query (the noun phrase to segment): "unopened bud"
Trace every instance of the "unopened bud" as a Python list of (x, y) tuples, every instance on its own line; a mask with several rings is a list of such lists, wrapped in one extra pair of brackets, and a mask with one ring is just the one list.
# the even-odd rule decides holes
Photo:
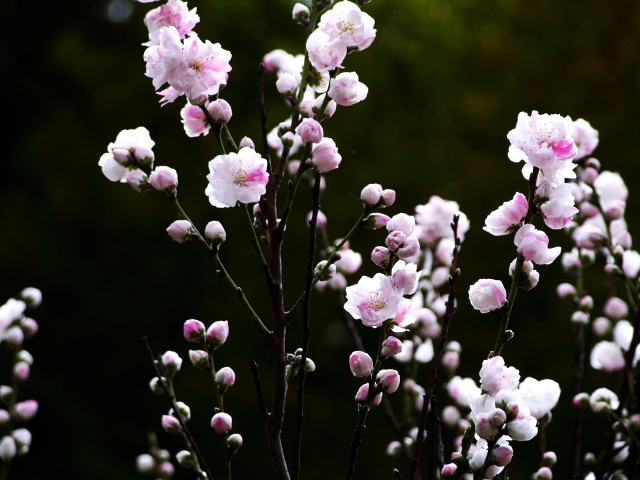
[(227, 439), (227, 447), (229, 450), (231, 455), (237, 452), (242, 445), (243, 443), (243, 439), (241, 435), (236, 433), (237, 434), (231, 434)]
[(592, 310), (593, 308), (594, 302), (592, 297), (588, 295), (585, 295), (580, 299), (579, 304), (579, 308), (584, 312), (588, 312)]
[(572, 323), (585, 325), (589, 323), (589, 314), (579, 310), (577, 311), (576, 311), (572, 314), (571, 319)]
[(163, 480), (172, 478), (175, 470), (171, 462), (167, 461), (164, 461), (158, 465), (157, 472), (158, 477)]
[[(149, 381), (149, 386), (152, 392), (153, 393), (157, 395), (163, 395), (165, 392), (162, 386), (158, 377), (154, 377)], [(162, 383), (163, 381), (166, 385), (166, 378), (162, 376)]]
[(242, 138), (238, 146), (240, 149), (245, 147), (249, 147), (255, 149), (255, 145), (254, 142), (248, 137), (246, 136)]
[(17, 450), (15, 442), (13, 438), (9, 436), (4, 436), (0, 441), (0, 458), (5, 464), (9, 464), (13, 459), (16, 456)]
[(379, 203), (381, 199), (381, 195), (383, 191), (381, 184), (370, 184), (365, 186), (361, 192), (360, 198), (366, 205), (371, 207), (375, 206)]
[(30, 368), (29, 364), (23, 361), (19, 361), (14, 365), (13, 370), (13, 377), (16, 381), (21, 383), (25, 381), (29, 378), (30, 372)]
[(190, 222), (186, 220), (176, 220), (167, 228), (167, 232), (172, 239), (178, 243), (182, 243), (190, 239), (193, 234), (195, 233), (192, 226)]
[(15, 430), (11, 434), (16, 444), (18, 450), (16, 455), (20, 456), (28, 453), (32, 440), (32, 434), (28, 429), (24, 428), (20, 428)]
[(165, 375), (169, 377), (173, 377), (180, 369), (182, 364), (182, 360), (180, 356), (176, 352), (172, 351), (167, 351), (162, 355), (161, 360), (161, 364), (164, 370)]
[(162, 428), (166, 431), (170, 433), (176, 433), (180, 431), (181, 427), (180, 423), (178, 419), (170, 415), (163, 415), (161, 422)]
[(156, 190), (165, 192), (168, 194), (174, 193), (178, 184), (178, 177), (177, 172), (175, 169), (165, 166), (160, 166), (155, 168), (148, 178), (148, 183)]
[(378, 246), (374, 248), (371, 254), (371, 259), (373, 263), (382, 268), (385, 269), (389, 267), (390, 251), (385, 247)]
[(308, 358), (307, 357), (305, 365), (305, 369), (307, 373), (310, 373), (316, 370), (316, 366), (314, 361), (312, 359)]
[(153, 457), (149, 454), (140, 454), (136, 459), (136, 470), (140, 473), (144, 474), (148, 474), (153, 472), (155, 468), (155, 461)]
[(207, 108), (212, 118), (215, 122), (222, 123), (228, 123), (232, 115), (232, 110), (230, 104), (226, 101), (222, 99), (218, 99), (210, 103)]
[(228, 321), (224, 320), (222, 321), (217, 321), (212, 324), (207, 331), (207, 335), (206, 342), (216, 348), (220, 346), (226, 342), (229, 332)]
[(183, 329), (183, 335), (186, 340), (195, 343), (203, 343), (205, 340), (205, 336), (206, 328), (204, 324), (198, 320), (190, 319), (184, 322)]
[(310, 11), (307, 6), (300, 3), (296, 3), (293, 8), (292, 13), (292, 18), (295, 22), (304, 27), (308, 26), (310, 21)]
[(349, 362), (350, 369), (353, 375), (359, 378), (364, 378), (369, 376), (373, 371), (374, 366), (372, 358), (365, 352), (361, 351), (355, 351), (350, 355)]
[(191, 362), (194, 367), (206, 369), (210, 369), (208, 353), (206, 351), (198, 350), (189, 350), (189, 357)]
[(324, 260), (318, 263), (314, 270), (314, 277), (319, 277), (319, 281), (325, 281), (329, 280), (335, 276), (336, 272), (336, 268), (335, 264), (331, 264), (325, 269), (328, 262)]
[(211, 421), (211, 426), (218, 434), (222, 434), (228, 431), (232, 428), (232, 417), (228, 414), (223, 412), (219, 412), (214, 415)]
[(195, 464), (194, 460), (190, 452), (185, 450), (182, 450), (176, 454), (176, 460), (178, 464), (184, 468), (189, 469), (193, 468)]
[(234, 371), (229, 367), (223, 367), (216, 373), (215, 378), (216, 383), (219, 387), (225, 389), (230, 387), (234, 385), (236, 376)]
[(379, 229), (386, 226), (389, 221), (390, 221), (390, 217), (386, 215), (378, 213), (372, 213), (362, 221), (362, 227), (369, 229)]
[(205, 228), (205, 237), (214, 245), (220, 245), (226, 241), (226, 232), (222, 224), (218, 221), (210, 221)]
[[(188, 422), (191, 418), (191, 414), (190, 407), (184, 403), (182, 402), (176, 402), (176, 404), (178, 411), (182, 417), (182, 418), (184, 422)], [(170, 409), (170, 413), (173, 417), (174, 414), (174, 408)]]
[(37, 333), (39, 329), (39, 325), (35, 320), (31, 318), (26, 317), (20, 320), (20, 327), (23, 331), (24, 337), (28, 339), (33, 337)]
[(402, 343), (397, 337), (389, 336), (383, 341), (381, 351), (381, 356), (389, 357), (394, 356), (402, 352)]
[(20, 295), (21, 299), (26, 303), (27, 307), (31, 309), (37, 307), (41, 304), (42, 298), (42, 294), (40, 290), (36, 288), (32, 287), (28, 287), (23, 290)]
[(386, 189), (382, 191), (381, 196), (381, 205), (387, 207), (385, 206), (390, 206), (394, 204), (396, 199), (396, 193), (394, 190), (390, 189)]

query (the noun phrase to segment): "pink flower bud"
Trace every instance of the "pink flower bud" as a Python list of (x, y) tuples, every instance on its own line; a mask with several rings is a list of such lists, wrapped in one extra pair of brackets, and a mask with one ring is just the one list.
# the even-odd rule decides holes
[(223, 387), (228, 388), (234, 385), (236, 376), (234, 371), (229, 367), (223, 367), (217, 372), (215, 376), (215, 380), (219, 387)]
[(3, 427), (7, 425), (11, 422), (11, 416), (7, 410), (1, 409), (0, 410), (0, 427)]
[(499, 445), (494, 448), (492, 454), (495, 464), (501, 466), (505, 466), (510, 463), (513, 456), (513, 450), (511, 446), (507, 445)]
[(407, 238), (400, 248), (397, 250), (396, 254), (399, 258), (403, 260), (411, 258), (415, 256), (419, 253), (420, 249), (419, 241), (416, 237), (412, 236)]
[[(157, 377), (154, 377), (150, 380), (149, 385), (150, 389), (153, 394), (158, 395), (164, 395), (165, 392), (160, 381)], [(162, 376), (162, 381), (165, 386), (166, 384), (166, 378)]]
[(542, 467), (536, 472), (535, 472), (533, 476), (534, 480), (551, 480), (553, 477), (551, 469), (547, 467)]
[(241, 435), (236, 433), (237, 434), (231, 434), (227, 439), (227, 446), (229, 449), (231, 454), (233, 454), (239, 450), (243, 443), (243, 439)]
[[(333, 116), (337, 107), (335, 100), (330, 100), (327, 105), (323, 114), (324, 116), (329, 118)], [(326, 94), (322, 94), (316, 98), (313, 102), (312, 107), (312, 111), (315, 113), (319, 113), (325, 98)]]
[(585, 325), (589, 323), (589, 314), (579, 310), (577, 310), (572, 314), (571, 319), (572, 323)]
[(615, 320), (621, 319), (627, 317), (629, 310), (627, 304), (621, 299), (617, 297), (610, 297), (606, 302), (603, 308), (604, 314), (608, 317)]
[(390, 189), (386, 189), (382, 191), (381, 196), (382, 204), (385, 206), (390, 206), (394, 204), (396, 199), (396, 193), (394, 190)]
[(178, 243), (182, 243), (189, 239), (194, 232), (192, 226), (190, 222), (186, 220), (176, 220), (167, 228), (167, 232), (172, 239)]
[(598, 317), (592, 321), (592, 327), (593, 331), (597, 336), (602, 337), (608, 334), (611, 330), (612, 325), (610, 320), (604, 317)]
[(294, 145), (296, 138), (293, 132), (287, 131), (282, 135), (281, 139), (283, 146), (290, 148)]
[[(355, 399), (359, 404), (366, 404), (368, 399), (369, 385), (365, 382), (358, 390), (356, 394)], [(380, 404), (382, 397), (382, 393), (378, 393), (371, 401), (372, 406), (376, 406)]]
[(452, 428), (457, 424), (461, 417), (460, 411), (454, 406), (448, 405), (442, 410), (441, 414), (441, 418), (445, 425)]
[(591, 311), (593, 308), (594, 302), (592, 297), (588, 295), (584, 295), (580, 300), (579, 303), (579, 307), (582, 311), (587, 312)]
[(24, 333), (21, 328), (17, 326), (13, 326), (7, 330), (4, 335), (4, 340), (8, 345), (14, 349), (17, 349), (21, 347), (24, 341)]
[(207, 331), (207, 343), (211, 345), (216, 348), (225, 343), (229, 334), (229, 330), (228, 321), (224, 320), (225, 321), (217, 321), (212, 324)]
[(392, 369), (383, 369), (378, 372), (376, 383), (381, 387), (383, 391), (387, 393), (391, 393), (395, 392), (398, 388), (400, 383), (400, 375), (396, 370)]
[(367, 217), (363, 220), (362, 225), (363, 228), (374, 229), (374, 230), (379, 229), (386, 226), (390, 220), (390, 217), (386, 215), (378, 213), (372, 213)]
[(14, 409), (14, 413), (17, 420), (26, 422), (32, 419), (36, 415), (38, 408), (38, 402), (35, 400), (27, 400), (22, 402), (15, 404)]
[(18, 382), (22, 382), (26, 381), (29, 377), (30, 373), (30, 368), (29, 364), (23, 361), (15, 363), (13, 370), (13, 378)]
[(370, 184), (365, 186), (361, 192), (360, 198), (366, 205), (371, 206), (376, 206), (380, 201), (383, 190), (381, 184)]
[(163, 461), (158, 465), (157, 470), (157, 476), (162, 479), (169, 479), (173, 477), (175, 470), (173, 464), (169, 461)]
[(381, 355), (387, 357), (394, 356), (402, 352), (402, 343), (397, 337), (389, 336), (384, 340), (382, 344)]
[(327, 93), (329, 97), (335, 100), (339, 104), (343, 106), (350, 106), (360, 102), (366, 98), (368, 93), (368, 87), (360, 81), (356, 72), (345, 72), (336, 76), (332, 81), (329, 89)]
[(490, 279), (480, 279), (469, 288), (469, 299), (474, 309), (478, 310), (482, 313), (486, 313), (501, 308), (506, 299), (506, 291), (501, 281)]
[(195, 343), (203, 343), (205, 340), (205, 333), (206, 329), (204, 324), (198, 320), (192, 319), (185, 321), (183, 327), (183, 332), (184, 338), (188, 341)]
[(454, 351), (445, 352), (442, 358), (442, 364), (448, 369), (454, 371), (458, 368), (459, 364), (459, 354)]
[(310, 11), (307, 6), (300, 3), (296, 3), (293, 8), (292, 13), (292, 19), (302, 26), (306, 27), (309, 23), (310, 19)]
[(32, 309), (37, 307), (41, 304), (42, 298), (42, 294), (40, 290), (36, 288), (32, 287), (27, 288), (23, 289), (20, 295), (21, 299), (26, 303), (27, 307)]
[[(177, 409), (184, 422), (188, 422), (191, 418), (191, 411), (189, 406), (182, 402), (178, 402), (176, 403)], [(170, 409), (170, 415), (174, 415), (174, 408)]]
[(210, 103), (207, 108), (213, 120), (219, 123), (228, 123), (232, 115), (232, 110), (230, 104), (226, 101), (222, 99), (218, 99)]
[(402, 213), (400, 213), (393, 216), (386, 226), (387, 230), (391, 232), (395, 230), (398, 230), (405, 234), (408, 238), (412, 234), (415, 228), (415, 217)]
[(172, 377), (180, 370), (182, 364), (182, 360), (180, 356), (176, 352), (172, 351), (167, 351), (162, 355), (161, 359), (161, 363), (164, 368), (164, 372), (167, 376)]
[(595, 169), (590, 167), (586, 167), (582, 172), (580, 178), (582, 181), (589, 185), (593, 185), (593, 183), (598, 177), (598, 171)]
[(390, 253), (388, 248), (383, 247), (375, 247), (371, 254), (371, 259), (373, 263), (380, 267), (384, 269), (388, 268), (389, 264)]
[(205, 237), (214, 245), (220, 245), (226, 241), (226, 232), (222, 224), (218, 221), (210, 221), (205, 228)]
[(16, 455), (17, 449), (15, 442), (13, 438), (9, 436), (4, 436), (0, 441), (0, 459), (7, 465), (11, 462)]
[(194, 367), (207, 369), (210, 368), (208, 354), (206, 351), (198, 350), (189, 350), (189, 357), (191, 362)]
[(232, 417), (228, 414), (223, 412), (219, 412), (214, 415), (211, 421), (211, 426), (218, 434), (222, 434), (228, 431), (232, 428)]
[(301, 122), (296, 129), (296, 133), (301, 139), (303, 143), (312, 143), (316, 144), (320, 142), (323, 138), (323, 129), (320, 123), (313, 119), (305, 118)]
[(180, 431), (181, 427), (180, 423), (178, 419), (170, 415), (163, 415), (161, 422), (162, 428), (166, 431), (170, 433), (176, 433)]
[(542, 459), (542, 464), (545, 466), (550, 468), (554, 466), (557, 462), (557, 455), (552, 451), (548, 451), (543, 454)]
[(395, 230), (390, 233), (385, 240), (385, 243), (391, 252), (395, 252), (402, 246), (406, 239), (406, 235), (402, 231), (398, 230)]
[(457, 470), (457, 466), (455, 463), (451, 463), (446, 465), (442, 468), (441, 475), (444, 477), (452, 477), (456, 474)]
[(294, 75), (285, 72), (281, 74), (276, 82), (276, 87), (279, 93), (283, 95), (290, 96), (294, 95), (299, 86), (299, 82)]
[(144, 474), (148, 474), (152, 473), (155, 468), (155, 461), (153, 457), (149, 454), (140, 454), (136, 459), (136, 470), (140, 473)]
[(574, 407), (578, 408), (582, 408), (588, 406), (589, 406), (589, 401), (590, 397), (588, 393), (584, 392), (575, 395), (572, 400)]
[(572, 285), (568, 283), (562, 283), (558, 285), (556, 290), (558, 297), (564, 300), (573, 300), (576, 296), (577, 292), (576, 288)]
[(11, 398), (13, 394), (13, 388), (11, 387), (6, 385), (2, 385), (1, 387), (0, 385), (0, 399), (4, 404), (8, 403)]
[(352, 374), (357, 377), (360, 378), (368, 377), (372, 372), (374, 367), (372, 358), (365, 352), (359, 351), (354, 351), (350, 356), (349, 360), (349, 364)]
[(148, 183), (155, 189), (159, 191), (163, 191), (169, 194), (175, 192), (178, 182), (178, 177), (177, 172), (175, 169), (165, 166), (160, 166), (155, 168), (148, 178)]
[(338, 151), (335, 142), (331, 139), (325, 136), (320, 142), (314, 145), (311, 156), (311, 161), (320, 173), (324, 173), (336, 169), (341, 162), (342, 158)]
[(246, 136), (242, 138), (238, 146), (241, 149), (245, 147), (255, 148), (255, 144), (254, 143), (249, 137)]
[(176, 454), (176, 460), (179, 465), (185, 468), (189, 469), (193, 468), (194, 464), (193, 458), (190, 452), (185, 450), (182, 450)]
[(25, 338), (31, 338), (38, 332), (39, 328), (38, 323), (34, 319), (26, 317), (20, 321), (20, 326), (24, 334)]
[[(320, 281), (326, 281), (331, 279), (335, 276), (336, 272), (336, 264), (330, 264), (328, 268), (327, 267), (325, 271), (326, 264), (327, 266), (328, 261), (324, 260), (318, 263), (314, 270), (314, 277), (320, 276), (319, 278)], [(321, 272), (322, 274), (320, 277)]]
[(138, 169), (130, 170), (125, 175), (124, 181), (136, 191), (140, 192), (147, 187), (149, 178), (146, 173)]

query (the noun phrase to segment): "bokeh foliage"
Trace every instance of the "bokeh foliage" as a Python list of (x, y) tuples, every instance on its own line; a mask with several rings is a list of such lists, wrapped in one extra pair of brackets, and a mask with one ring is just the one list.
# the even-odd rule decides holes
[[(29, 346), (37, 360), (23, 394), (40, 400), (40, 412), (33, 424), (34, 442), (30, 456), (15, 463), (15, 478), (50, 478), (54, 471), (69, 479), (135, 479), (134, 458), (146, 448), (146, 431), (158, 427), (167, 403), (147, 391), (151, 370), (140, 338), (148, 334), (157, 353), (173, 348), (186, 359), (187, 345), (181, 338), (182, 321), (195, 317), (207, 323), (224, 318), (231, 322), (230, 344), (220, 351), (220, 361), (235, 368), (239, 381), (228, 396), (228, 407), (246, 444), (236, 458), (237, 478), (272, 478), (247, 362), (255, 357), (268, 379), (270, 351), (243, 315), (226, 285), (214, 274), (211, 262), (192, 247), (175, 245), (163, 231), (177, 215), (160, 195), (138, 193), (105, 180), (96, 162), (121, 129), (146, 126), (156, 142), (156, 162), (179, 169), (181, 202), (200, 226), (214, 218), (223, 222), (230, 238), (221, 255), (262, 312), (268, 312), (262, 279), (237, 210), (214, 210), (203, 197), (208, 160), (218, 153), (213, 138), (187, 139), (179, 120), (180, 104), (160, 108), (141, 58), (147, 33), (141, 19), (152, 5), (132, 4), (133, 16), (122, 24), (107, 20), (108, 1), (48, 2), (36, 6), (9, 0), (0, 5), (5, 22), (0, 48), (5, 149), (0, 166), (0, 216), (2, 223), (0, 292), (5, 299), (29, 284), (43, 289), (44, 305), (34, 314), (42, 329)], [(607, 169), (621, 172), (632, 190), (627, 214), (631, 234), (637, 234), (637, 141), (640, 124), (640, 4), (631, 0), (569, 2), (497, 0), (375, 0), (365, 8), (376, 20), (379, 36), (368, 51), (349, 56), (345, 64), (371, 89), (366, 102), (340, 110), (324, 129), (337, 142), (344, 160), (339, 170), (328, 175), (322, 207), (329, 218), (329, 237), (341, 237), (359, 212), (357, 197), (363, 185), (376, 181), (399, 192), (394, 212), (406, 211), (436, 195), (457, 201), (472, 223), (460, 257), (459, 307), (451, 335), (463, 344), (461, 375), (474, 377), (498, 330), (498, 315), (479, 315), (469, 308), (465, 291), (478, 277), (505, 278), (514, 250), (510, 239), (491, 237), (480, 229), (488, 213), (526, 187), (518, 168), (507, 160), (507, 135), (520, 111), (534, 110), (586, 118), (600, 131), (601, 145), (595, 153)], [(332, 478), (343, 475), (356, 414), (352, 398), (358, 385), (345, 366), (351, 347), (340, 322), (340, 306), (334, 294), (314, 298), (312, 356), (319, 368), (310, 378), (303, 478)], [(236, 137), (259, 137), (255, 70), (263, 54), (277, 47), (301, 53), (303, 32), (289, 20), (292, 1), (192, 0), (202, 18), (198, 34), (233, 52), (232, 73), (223, 95), (235, 109), (230, 127)], [(534, 291), (519, 295), (512, 319), (517, 338), (504, 351), (508, 363), (520, 369), (523, 376), (552, 377), (561, 383), (564, 392), (549, 432), (549, 447), (559, 452), (558, 479), (566, 476), (572, 345), (568, 308), (554, 299), (554, 286), (565, 278), (558, 265), (540, 268), (541, 283)], [(185, 367), (177, 388), (196, 413), (192, 426), (219, 465), (219, 441), (207, 426), (212, 413), (214, 394), (206, 377)], [(390, 478), (393, 461), (381, 455), (389, 436), (381, 412), (373, 412), (358, 469), (361, 478)], [(302, 188), (285, 247), (291, 258), (284, 270), (292, 301), (303, 276), (298, 269), (306, 244), (304, 216), (310, 208), (309, 194)], [(286, 112), (272, 84), (267, 92), (271, 126), (284, 119)], [(381, 233), (361, 233), (351, 244), (366, 254), (384, 239)], [(516, 446), (516, 459), (528, 473), (535, 469), (534, 446)], [(289, 349), (299, 346), (298, 322), (293, 323)], [(602, 300), (610, 285), (593, 284), (593, 295)], [(550, 243), (568, 245), (562, 232), (554, 233)], [(368, 343), (375, 343), (375, 333), (361, 331)], [(161, 443), (175, 445), (173, 439), (161, 434)], [(371, 275), (374, 269), (365, 262), (362, 272)]]

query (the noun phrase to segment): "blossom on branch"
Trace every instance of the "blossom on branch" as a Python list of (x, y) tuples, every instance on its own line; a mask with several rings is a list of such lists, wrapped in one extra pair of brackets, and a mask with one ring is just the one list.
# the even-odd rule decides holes
[(483, 313), (487, 313), (494, 310), (501, 308), (506, 300), (506, 291), (503, 285), (499, 280), (487, 279), (481, 279), (469, 287), (469, 298), (473, 308)]

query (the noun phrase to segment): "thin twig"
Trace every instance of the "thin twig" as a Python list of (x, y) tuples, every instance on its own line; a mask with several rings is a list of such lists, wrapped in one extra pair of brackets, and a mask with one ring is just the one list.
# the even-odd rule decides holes
[(170, 391), (159, 369), (154, 355), (149, 343), (147, 336), (143, 336), (143, 341), (150, 358), (155, 373), (159, 383), (165, 394), (170, 400), (172, 404), (174, 413), (181, 426), (182, 432), (190, 447), (196, 455), (196, 461), (203, 466), (196, 464), (197, 468), (201, 470), (203, 467), (209, 480), (213, 480), (213, 476), (210, 471), (203, 456), (201, 454), (193, 437), (187, 427), (184, 419), (177, 405), (176, 398)]
[(250, 360), (249, 363), (252, 375), (254, 380), (254, 384), (256, 389), (257, 398), (257, 402), (260, 407), (263, 414), (265, 418), (269, 416), (269, 411), (263, 395), (261, 380), (259, 375), (258, 366), (254, 360)]
[(267, 137), (267, 116), (265, 104), (264, 87), (264, 76), (266, 69), (264, 64), (260, 63), (257, 70), (258, 80), (258, 98), (257, 102), (259, 107), (260, 115), (263, 150), (263, 156), (267, 161), (267, 169), (270, 174), (272, 173), (272, 168)]

